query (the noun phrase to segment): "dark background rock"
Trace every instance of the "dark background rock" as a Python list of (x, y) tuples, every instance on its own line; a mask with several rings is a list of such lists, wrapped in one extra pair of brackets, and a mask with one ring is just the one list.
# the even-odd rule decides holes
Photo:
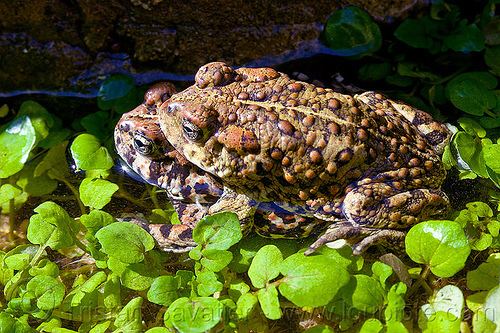
[[(22, 0), (12, 1), (0, 0), (0, 91), (8, 95), (11, 91), (46, 90), (84, 91), (95, 87), (104, 76), (111, 73), (172, 73), (193, 75), (199, 66), (210, 61), (221, 60), (234, 65), (241, 65), (265, 57), (282, 55), (295, 50), (314, 49), (323, 25), (330, 13), (344, 5), (355, 4), (365, 8), (378, 20), (392, 20), (403, 15), (417, 4), (417, 0), (389, 1), (296, 1), (242, 1), (199, 0), (185, 1), (147, 0), (114, 0), (110, 1), (88, 0)], [(142, 78), (143, 83), (165, 78), (154, 74)]]

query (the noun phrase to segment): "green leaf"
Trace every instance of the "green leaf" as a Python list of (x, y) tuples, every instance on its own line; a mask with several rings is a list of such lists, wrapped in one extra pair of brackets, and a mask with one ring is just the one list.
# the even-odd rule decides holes
[(203, 245), (204, 249), (209, 249), (226, 250), (230, 247), (238, 242), (242, 237), (240, 223), (235, 213), (224, 212), (204, 217), (196, 226), (193, 231), (193, 240), (198, 244)]
[(383, 325), (378, 319), (372, 318), (365, 320), (359, 332), (362, 333), (376, 333), (381, 332), (383, 328)]
[(164, 327), (155, 327), (153, 328), (149, 329), (144, 333), (170, 333), (171, 331)]
[(500, 254), (494, 253), (488, 257), (487, 261), (479, 265), (478, 269), (467, 271), (467, 287), (471, 290), (477, 291), (478, 290), (489, 290), (498, 285), (498, 281), (500, 281)]
[[(339, 289), (348, 283), (349, 279), (349, 275), (343, 267), (339, 267), (335, 265), (335, 261), (323, 255), (305, 256), (301, 253), (297, 253), (285, 259), (280, 266), (280, 271), (284, 278), (279, 286), (279, 290), (282, 295), (298, 306), (307, 306), (316, 307), (328, 304), (332, 298), (336, 295)], [(335, 274), (332, 274), (331, 268), (335, 266)]]
[(426, 79), (433, 82), (439, 80), (440, 78), (439, 76), (431, 72), (427, 71), (421, 70), (416, 63), (406, 62), (400, 62), (397, 66), (397, 72), (402, 76), (412, 77), (422, 79)]
[(139, 333), (143, 332), (144, 330), (142, 323), (141, 307), (143, 300), (141, 297), (136, 297), (129, 301), (118, 314), (114, 322), (115, 327), (122, 332)]
[(102, 251), (110, 256), (114, 257), (124, 263), (137, 263), (143, 261), (145, 252), (152, 250), (155, 244), (152, 236), (143, 229), (135, 224), (124, 222), (116, 222), (102, 228), (96, 233), (96, 237), (102, 245)]
[(480, 310), (476, 313), (474, 313), (472, 320), (473, 332), (484, 333), (494, 332), (496, 333), (497, 324), (494, 323), (494, 322), (487, 318), (485, 312)]
[(150, 288), (147, 293), (147, 297), (149, 301), (159, 305), (168, 306), (178, 298), (178, 290), (180, 282), (178, 277), (172, 276), (159, 276), (152, 283)]
[(58, 280), (53, 277), (45, 275), (37, 275), (28, 282), (26, 286), (26, 290), (33, 293), (36, 298), (36, 303), (38, 308), (42, 310), (51, 310), (57, 307), (61, 304), (64, 297), (65, 292), (65, 288), (63, 284)]
[(5, 286), (5, 285), (14, 275), (14, 269), (8, 267), (4, 260), (6, 254), (2, 251), (0, 251), (0, 285)]
[(494, 172), (498, 174), (500, 174), (500, 145), (498, 144), (484, 144), (483, 147), (484, 160), (485, 160), (487, 166)]
[(52, 179), (46, 174), (35, 176), (35, 172), (37, 164), (32, 163), (28, 163), (18, 174), (19, 177), (15, 184), (24, 190), (23, 191), (27, 193), (31, 196), (41, 196), (49, 194), (53, 192), (57, 188), (58, 182)]
[(102, 84), (98, 92), (97, 100), (98, 106), (101, 110), (108, 110), (120, 102), (120, 99), (127, 98), (128, 95), (133, 92), (135, 87), (133, 79), (128, 76), (119, 74), (117, 75), (112, 75), (105, 80)]
[(476, 174), (486, 178), (488, 176), (485, 165), (483, 149), (482, 148), (482, 144), (472, 136), (464, 132), (458, 132), (453, 137), (451, 144), (451, 150), (453, 154), (458, 156), (455, 157), (461, 169), (468, 170), (472, 170)]
[(110, 126), (112, 123), (109, 112), (99, 111), (98, 112), (92, 113), (87, 115), (80, 120), (80, 122), (85, 130), (90, 134), (91, 134), (102, 140), (106, 139), (110, 134), (112, 132)]
[(500, 46), (495, 46), (491, 47), (487, 47), (484, 56), (484, 60), (485, 62), (497, 76), (500, 76)]
[(500, 319), (498, 315), (500, 308), (500, 288), (498, 285), (491, 289), (488, 293), (485, 300), (483, 307), (484, 313), (486, 315), (487, 319), (496, 324), (497, 330), (496, 328), (495, 333), (496, 333), (500, 327)]
[(30, 152), (36, 144), (36, 134), (35, 129), (29, 117), (25, 116), (21, 116), (16, 118), (4, 127), (0, 128), (0, 178), (6, 178), (16, 173), (21, 170), (28, 159)]
[(81, 134), (76, 137), (71, 145), (70, 150), (76, 166), (77, 170), (105, 170), (110, 169), (113, 165), (113, 160), (105, 147), (102, 147), (98, 139), (92, 135), (88, 134)]
[(24, 269), (28, 267), (31, 261), (39, 249), (39, 246), (35, 245), (27, 244), (18, 246), (6, 253), (3, 259), (3, 263), (9, 268), (15, 270), (20, 270)]
[(392, 268), (388, 265), (379, 261), (377, 261), (372, 264), (372, 267), (373, 277), (379, 280), (380, 286), (385, 287), (386, 280), (391, 276), (393, 272)]
[(94, 179), (86, 178), (81, 182), (79, 189), (81, 199), (84, 205), (90, 207), (94, 209), (101, 209), (110, 202), (113, 194), (120, 188), (115, 184), (107, 180), (98, 178)]
[(37, 214), (31, 216), (27, 232), (27, 237), (30, 242), (34, 244), (44, 245), (56, 250), (74, 245), (74, 238), (71, 236), (76, 234), (77, 228), (74, 221), (62, 207), (51, 201), (46, 201), (34, 209)]
[[(352, 306), (356, 309), (363, 312), (370, 313), (374, 313), (381, 308), (384, 304), (384, 292), (380, 285), (378, 281), (371, 277), (364, 275), (358, 274), (353, 276), (351, 281), (354, 285), (353, 291), (351, 295)], [(346, 287), (349, 288), (350, 284)]]
[(458, 122), (463, 129), (464, 129), (466, 133), (472, 136), (477, 136), (481, 138), (483, 138), (486, 136), (486, 132), (483, 127), (473, 119), (466, 117), (462, 117), (458, 119)]
[(391, 73), (391, 64), (387, 62), (381, 63), (372, 63), (366, 64), (361, 67), (358, 72), (358, 77), (362, 80), (369, 81), (373, 81), (382, 80), (386, 77)]
[(414, 262), (428, 265), (433, 273), (440, 277), (448, 277), (452, 276), (464, 267), (467, 258), (470, 252), (470, 248), (466, 237), (463, 230), (459, 224), (453, 221), (429, 221), (422, 222), (412, 227), (408, 233), (405, 240), (407, 253)]
[(380, 30), (378, 26), (368, 14), (360, 8), (352, 6), (348, 6), (334, 12), (327, 20), (323, 34), (323, 40), (328, 47), (333, 50), (333, 53), (340, 56), (355, 56), (367, 54), (375, 52), (380, 49), (382, 42), (382, 38)]
[(69, 177), (69, 167), (66, 158), (66, 152), (67, 142), (62, 142), (56, 146), (52, 147), (43, 157), (41, 162), (37, 164), (34, 172), (34, 176), (39, 176), (45, 173), (51, 178), (61, 180), (65, 179)]
[(223, 309), (223, 305), (216, 299), (211, 297), (195, 297), (191, 299), (184, 297), (178, 299), (170, 305), (164, 316), (164, 322), (170, 321), (175, 328), (181, 333), (201, 333), (209, 330), (220, 322)]
[(41, 105), (34, 101), (29, 100), (22, 103), (18, 112), (18, 116), (25, 116), (29, 117), (32, 123), (36, 133), (37, 142), (41, 140), (46, 138), (49, 134), (49, 128), (53, 127), (55, 123), (55, 118)]
[(219, 272), (229, 264), (233, 258), (231, 251), (212, 249), (206, 249), (201, 252), (203, 256), (199, 262), (206, 268), (214, 272)]
[(197, 291), (199, 295), (204, 296), (208, 296), (212, 295), (216, 292), (222, 291), (223, 285), (219, 280), (217, 276), (218, 275), (211, 271), (205, 271), (197, 273), (197, 277), (196, 281), (198, 282)]
[(467, 113), (478, 116), (482, 116), (486, 111), (496, 106), (496, 95), (491, 89), (495, 88), (497, 84), (496, 78), (487, 72), (469, 72), (458, 75), (449, 82), (446, 87), (446, 91), (453, 105), (459, 109)]
[(95, 209), (88, 214), (85, 214), (80, 217), (80, 221), (90, 233), (94, 235), (99, 229), (112, 223), (116, 221), (113, 216), (106, 212)]
[(430, 17), (426, 16), (420, 19), (405, 19), (394, 32), (394, 36), (398, 39), (412, 47), (428, 49), (432, 53), (436, 53), (440, 51), (441, 47), (441, 43), (435, 36), (439, 27), (439, 23), (433, 20)]
[(11, 315), (5, 312), (0, 312), (0, 333), (35, 333), (36, 331), (30, 327), (27, 323), (17, 318), (12, 317)]
[(404, 316), (405, 304), (404, 296), (406, 293), (407, 289), (406, 285), (402, 282), (398, 282), (391, 287), (387, 295), (387, 306), (384, 312), (384, 316), (386, 323), (395, 322), (400, 322), (404, 320)]
[(278, 297), (278, 291), (274, 285), (270, 285), (265, 288), (261, 289), (257, 292), (257, 297), (261, 306), (263, 312), (267, 319), (276, 320), (281, 318), (282, 314)]
[(272, 245), (266, 245), (259, 250), (253, 259), (248, 271), (248, 275), (253, 285), (257, 288), (262, 288), (270, 281), (276, 278), (279, 274), (280, 270), (280, 266), (283, 260), (283, 257), (281, 252), (276, 246)]
[(96, 324), (90, 331), (89, 329), (89, 333), (106, 333), (108, 329), (111, 324), (111, 321), (104, 321), (104, 322)]
[(479, 29), (475, 24), (461, 24), (457, 30), (444, 38), (444, 44), (451, 49), (455, 51), (462, 52), (478, 52), (484, 49), (484, 39), (483, 35)]
[(425, 332), (459, 332), (464, 302), (462, 293), (458, 287), (451, 285), (447, 285), (439, 290), (430, 298), (429, 303), (422, 306), (419, 315), (419, 327)]
[(258, 301), (257, 297), (251, 293), (245, 293), (239, 297), (236, 304), (237, 304), (236, 313), (239, 319), (246, 319), (250, 314), (255, 307)]
[(45, 258), (37, 262), (36, 266), (32, 266), (29, 270), (29, 274), (32, 276), (41, 275), (46, 275), (51, 276), (55, 278), (59, 275), (59, 267), (53, 262)]
[(3, 184), (0, 188), (0, 205), (8, 204), (10, 200), (14, 199), (19, 196), (24, 192), (19, 188), (10, 184)]

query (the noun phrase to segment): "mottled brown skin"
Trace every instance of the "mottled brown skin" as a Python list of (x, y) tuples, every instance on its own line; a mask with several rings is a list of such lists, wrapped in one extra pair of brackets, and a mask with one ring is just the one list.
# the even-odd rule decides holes
[(319, 224), (323, 224), (323, 221), (299, 216), (281, 209), (279, 205), (274, 203), (263, 206), (244, 195), (239, 195), (224, 187), (220, 181), (188, 161), (170, 145), (161, 131), (157, 112), (158, 106), (170, 97), (176, 91), (172, 84), (158, 83), (150, 88), (145, 94), (143, 103), (133, 110), (123, 115), (115, 128), (115, 147), (126, 167), (131, 169), (146, 182), (164, 189), (178, 214), (181, 224), (175, 225), (166, 225), (148, 224), (146, 220), (136, 215), (121, 218), (138, 224), (152, 234), (162, 251), (181, 252), (188, 251), (196, 245), (192, 239), (192, 230), (199, 220), (206, 215), (226, 210), (234, 211), (240, 216), (243, 230), (249, 230), (252, 225), (259, 234), (268, 237), (302, 237), (308, 235)]
[(159, 111), (161, 128), (167, 139), (187, 160), (221, 179), (224, 185), (259, 202), (285, 202), (295, 207), (296, 213), (336, 223), (311, 247), (311, 251), (327, 241), (346, 237), (363, 239), (355, 251), (361, 251), (372, 243), (385, 238), (401, 238), (405, 234), (393, 229), (404, 229), (424, 219), (439, 215), (447, 210), (448, 200), (440, 187), (446, 175), (440, 156), (449, 138), (448, 129), (425, 113), (372, 92), (351, 96), (291, 79), (286, 75), (269, 68), (242, 68), (234, 70), (223, 63), (211, 63), (201, 67), (196, 76), (194, 85), (170, 98), (162, 104)]

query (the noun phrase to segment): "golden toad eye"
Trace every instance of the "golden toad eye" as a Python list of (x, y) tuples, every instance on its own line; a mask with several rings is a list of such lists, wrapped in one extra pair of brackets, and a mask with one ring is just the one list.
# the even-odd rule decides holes
[(182, 120), (182, 125), (183, 131), (186, 137), (190, 140), (196, 142), (202, 140), (204, 136), (203, 134), (203, 130), (191, 122), (185, 119)]
[(156, 149), (156, 146), (154, 142), (150, 139), (141, 134), (138, 133), (134, 135), (133, 142), (134, 147), (141, 155), (148, 156), (153, 155)]

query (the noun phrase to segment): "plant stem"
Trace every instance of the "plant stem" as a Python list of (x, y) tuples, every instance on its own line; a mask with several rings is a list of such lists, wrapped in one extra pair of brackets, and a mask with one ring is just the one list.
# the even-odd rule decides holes
[(63, 182), (70, 190), (74, 195), (78, 203), (81, 214), (81, 215), (86, 214), (86, 210), (80, 198), (79, 192), (70, 182), (63, 178), (59, 179), (57, 179)]
[(133, 197), (129, 193), (124, 190), (120, 188), (119, 189), (116, 193), (117, 195), (118, 196), (129, 201), (134, 204), (142, 208), (147, 209), (149, 208), (148, 205), (147, 205)]

